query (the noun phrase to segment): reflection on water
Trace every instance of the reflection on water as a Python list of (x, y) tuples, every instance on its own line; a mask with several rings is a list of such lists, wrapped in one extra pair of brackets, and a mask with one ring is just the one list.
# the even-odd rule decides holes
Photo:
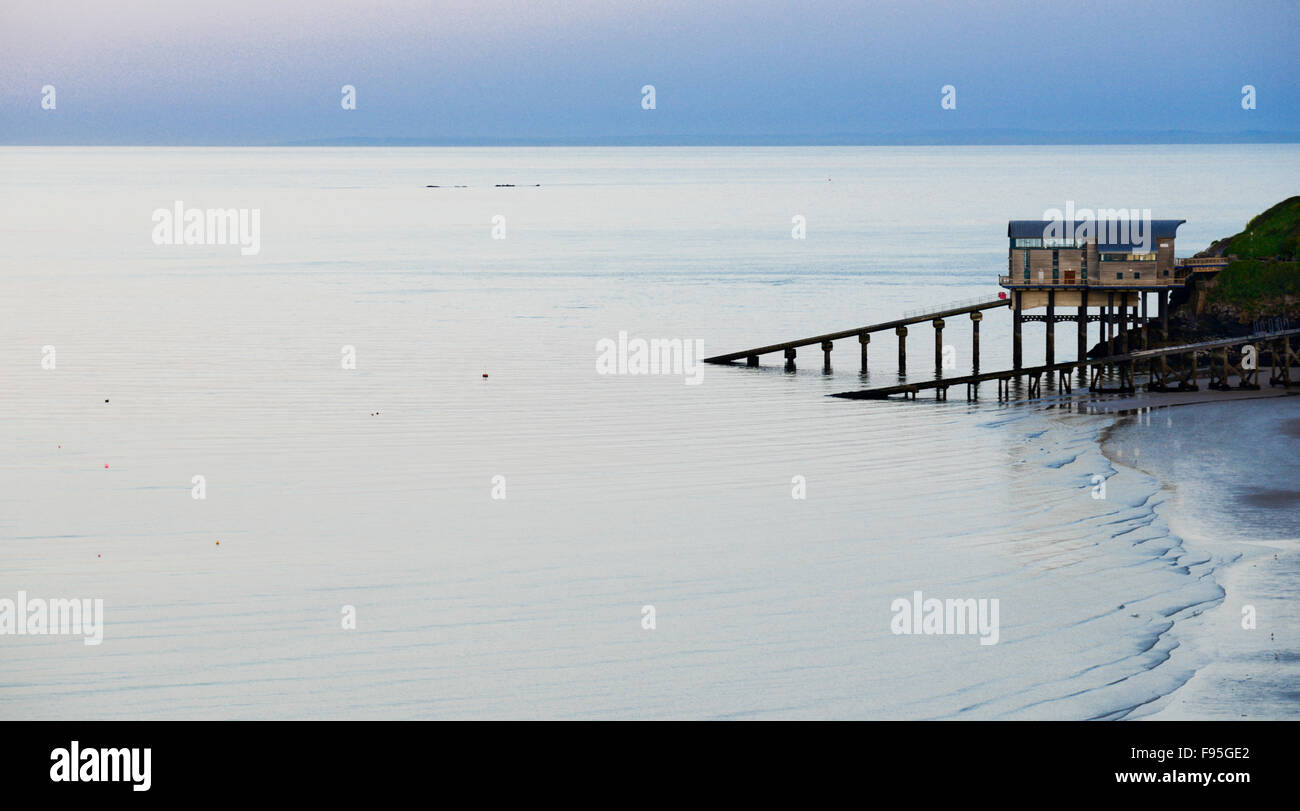
[[(0, 592), (104, 598), (105, 642), (94, 650), (59, 636), (6, 638), (2, 717), (1120, 717), (1185, 682), (1189, 668), (1162, 666), (1179, 643), (1177, 620), (1222, 598), (1207, 561), (1187, 555), (1154, 508), (1171, 496), (1151, 475), (1107, 462), (1095, 442), (1109, 418), (979, 401), (859, 402), (822, 396), (898, 377), (891, 337), (872, 344), (870, 371), (859, 374), (855, 342), (838, 347), (830, 376), (815, 353), (788, 375), (777, 357), (758, 369), (704, 367), (700, 386), (673, 375), (598, 375), (597, 342), (620, 334), (703, 341), (710, 354), (883, 319), (915, 307), (995, 292), (1007, 218), (1033, 213), (1062, 194), (1024, 160), (1065, 171), (1073, 188), (1101, 198), (1152, 166), (1147, 148), (1106, 148), (1114, 172), (1071, 170), (1057, 150), (924, 150), (50, 150), (0, 151), (11, 190), (0, 203), (8, 229), (1, 359)], [(1212, 236), (1227, 232), (1286, 181), (1294, 148), (1185, 148), (1160, 202)], [(243, 258), (227, 247), (153, 246), (148, 213), (177, 199), (199, 207), (261, 208), (262, 253)], [(938, 597), (1000, 600), (1000, 640), (891, 634), (889, 603), (918, 590)], [(1213, 214), (1182, 204), (1181, 183), (1221, 164), (1226, 149), (1256, 183), (1234, 184)], [(981, 330), (983, 368), (1011, 356), (1004, 324), (990, 315)], [(944, 331), (965, 369), (968, 325)], [(808, 239), (788, 238), (793, 214), (807, 216)], [(57, 368), (41, 369), (41, 347), (57, 347)], [(192, 498), (193, 476), (204, 476), (206, 499)], [(507, 222), (506, 239), (491, 239), (496, 215)], [(641, 626), (644, 606), (655, 606), (655, 629)], [(356, 630), (340, 627), (347, 606), (355, 608)]]

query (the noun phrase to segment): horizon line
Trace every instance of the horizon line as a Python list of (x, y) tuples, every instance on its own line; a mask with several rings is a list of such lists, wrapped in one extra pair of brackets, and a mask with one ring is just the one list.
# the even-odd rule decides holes
[(630, 142), (622, 143), (575, 141), (546, 142), (505, 140), (499, 141), (387, 141), (359, 142), (344, 140), (336, 141), (284, 142), (198, 142), (176, 143), (125, 142), (117, 143), (85, 142), (55, 143), (0, 142), (0, 149), (58, 149), (113, 148), (202, 149), (209, 148), (252, 149), (320, 149), (343, 148), (377, 149), (460, 148), (602, 148), (606, 149), (635, 148), (902, 148), (1012, 147), (1109, 146), (1195, 146), (1292, 145), (1300, 143), (1300, 135), (1290, 139), (1235, 141), (1128, 141), (1028, 141), (1018, 142), (996, 141), (946, 142), (723, 142)]
[(1300, 132), (1255, 130), (1232, 133), (1185, 130), (1142, 131), (1138, 130), (1092, 131), (983, 130), (960, 132), (921, 131), (896, 133), (778, 134), (704, 134), (564, 136), (418, 136), (344, 135), (289, 139), (181, 139), (166, 141), (128, 140), (101, 140), (60, 142), (0, 139), (0, 146), (11, 147), (413, 147), (613, 146), (640, 147), (698, 146), (739, 147), (781, 146), (1038, 146), (1300, 144)]

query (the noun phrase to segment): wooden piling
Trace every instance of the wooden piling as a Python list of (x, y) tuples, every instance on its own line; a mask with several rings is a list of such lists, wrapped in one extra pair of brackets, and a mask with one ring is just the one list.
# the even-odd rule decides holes
[(923, 314), (914, 314), (898, 319), (780, 343), (704, 358), (704, 362), (712, 364), (726, 364), (771, 353), (781, 352), (786, 349), (818, 345), (823, 342), (858, 337), (861, 343), (868, 343), (865, 339), (870, 333), (887, 331), (896, 328), (977, 311), (1008, 307), (1011, 299), (990, 299), (979, 303), (955, 305)]
[[(1088, 291), (1084, 288), (1080, 293), (1080, 303), (1078, 310), (1076, 322), (1077, 332), (1077, 344), (1076, 359), (1081, 362), (1086, 361), (1087, 351), (1088, 319)], [(1080, 366), (1080, 378), (1081, 386), (1086, 380), (1086, 373), (1083, 366)]]
[(1149, 330), (1147, 326), (1148, 314), (1147, 299), (1149, 295), (1144, 291), (1139, 294), (1141, 302), (1141, 315), (1140, 322), (1142, 326), (1142, 347), (1144, 350), (1149, 348)]
[[(1219, 384), (1234, 372), (1245, 380), (1245, 373), (1232, 367), (1230, 354), (1243, 344), (1300, 336), (1300, 327), (1278, 333), (1261, 333), (1229, 339), (1217, 339), (1196, 344), (1154, 348), (1089, 360), (1059, 362), (1055, 364), (904, 383), (865, 390), (837, 393), (832, 396), (853, 399), (882, 399), (900, 393), (914, 400), (919, 389), (946, 388), (956, 385), (973, 385), (983, 381), (997, 381), (999, 400), (1011, 398), (1012, 381), (1027, 377), (1028, 383), (1024, 391), (1031, 398), (1041, 397), (1044, 375), (1051, 382), (1056, 374), (1062, 375), (1061, 388), (1068, 393), (1072, 388), (1063, 378), (1082, 368), (1089, 391), (1108, 393), (1133, 393), (1135, 389), (1135, 368), (1137, 363), (1148, 358), (1168, 356), (1182, 369), (1178, 391), (1196, 390), (1194, 353), (1204, 352), (1213, 359), (1223, 356), (1220, 362), (1212, 362), (1210, 371), (1215, 383)], [(1108, 378), (1114, 379), (1119, 385), (1114, 388), (1106, 388), (1103, 381)], [(1156, 390), (1173, 390), (1163, 381)], [(1246, 381), (1247, 386), (1258, 385), (1255, 376)], [(1300, 364), (1300, 358), (1291, 351), (1289, 358)], [(945, 393), (936, 395), (943, 399)]]
[[(1138, 329), (1140, 324), (1139, 311), (1139, 304), (1136, 299), (1130, 306), (1129, 315), (1129, 335), (1128, 350), (1135, 351), (1139, 349), (1139, 334)], [(1138, 297), (1142, 296), (1139, 292)]]
[(1055, 332), (1055, 290), (1049, 290), (1047, 294), (1046, 329), (1046, 362), (1049, 366), (1055, 362), (1054, 354)]
[(1169, 310), (1167, 292), (1162, 290), (1157, 292), (1159, 303), (1159, 317), (1161, 321), (1162, 340), (1167, 342), (1169, 338)]
[(1107, 293), (1107, 303), (1104, 309), (1103, 324), (1104, 322), (1105, 343), (1106, 347), (1105, 354), (1109, 356), (1114, 354), (1113, 327), (1114, 292)]
[(934, 328), (935, 342), (935, 365), (936, 371), (942, 371), (942, 358), (943, 352), (942, 333), (944, 326), (944, 321), (941, 319), (936, 319), (931, 323)]
[(1012, 291), (1013, 333), (1013, 370), (1019, 370), (1022, 366), (1022, 299), (1019, 291)]

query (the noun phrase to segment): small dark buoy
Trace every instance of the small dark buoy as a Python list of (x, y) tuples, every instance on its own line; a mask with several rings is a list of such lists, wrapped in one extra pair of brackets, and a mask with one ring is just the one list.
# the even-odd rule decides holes
[(104, 401), (105, 403), (109, 403), (110, 402), (109, 399), (106, 398)]
[(485, 379), (489, 377), (488, 373), (483, 373), (481, 378), (485, 378)]

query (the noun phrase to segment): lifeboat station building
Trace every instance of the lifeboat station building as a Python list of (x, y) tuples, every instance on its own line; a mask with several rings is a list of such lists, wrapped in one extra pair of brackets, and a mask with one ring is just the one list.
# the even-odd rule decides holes
[[(1155, 296), (1154, 310), (1167, 336), (1170, 293), (1186, 285), (1188, 277), (1199, 268), (1198, 264), (1176, 261), (1174, 252), (1177, 228), (1186, 220), (1155, 220), (1133, 221), (1100, 219), (1087, 221), (1013, 220), (1008, 223), (1008, 274), (1000, 277), (1000, 285), (1010, 293), (1013, 318), (1013, 362), (1016, 369), (1022, 368), (1022, 326), (1025, 321), (1046, 322), (1046, 364), (1055, 363), (1055, 323), (1076, 321), (1077, 353), (1082, 360), (1087, 354), (1087, 323), (1094, 321), (1101, 323), (1101, 340), (1107, 344), (1108, 354), (1141, 348), (1135, 345), (1139, 328), (1149, 323), (1149, 297)], [(1220, 262), (1206, 264), (1203, 270), (1218, 271)], [(1142, 342), (1146, 344), (1148, 331), (1141, 330)]]

